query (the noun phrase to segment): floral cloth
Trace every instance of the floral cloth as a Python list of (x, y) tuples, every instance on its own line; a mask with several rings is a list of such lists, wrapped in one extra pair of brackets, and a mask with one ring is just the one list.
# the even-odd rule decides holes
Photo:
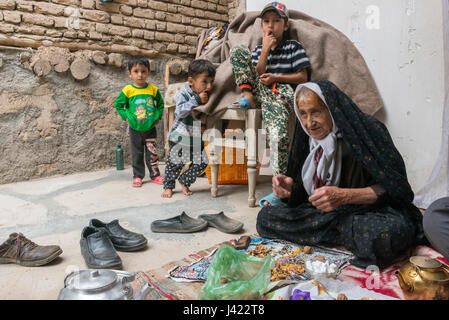
[(395, 298), (384, 295), (347, 283), (333, 279), (323, 279), (319, 281), (312, 280), (289, 285), (273, 291), (265, 295), (267, 300), (336, 300), (340, 294), (345, 295), (348, 300), (398, 300)]
[[(335, 264), (339, 271), (349, 264), (349, 261), (354, 255), (343, 251), (322, 247), (313, 247), (310, 254), (304, 253), (304, 247), (296, 245), (287, 241), (279, 240), (272, 240), (260, 238), (251, 238), (250, 246), (244, 251), (247, 253), (257, 248), (258, 245), (263, 245), (267, 250), (271, 256), (273, 261), (281, 261), (285, 258), (285, 266), (295, 263), (302, 266), (306, 260), (312, 260), (319, 256), (323, 256), (328, 261)], [(187, 266), (177, 266), (169, 271), (169, 277), (174, 280), (180, 282), (185, 282), (206, 281), (208, 269), (216, 251), (215, 249), (210, 255), (201, 258), (192, 264)], [(309, 280), (313, 277), (306, 272), (297, 273), (293, 272), (286, 280), (295, 281)], [(237, 241), (233, 240), (234, 244)]]

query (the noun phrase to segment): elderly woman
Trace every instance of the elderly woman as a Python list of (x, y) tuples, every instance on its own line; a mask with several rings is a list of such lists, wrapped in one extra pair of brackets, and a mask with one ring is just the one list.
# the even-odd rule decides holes
[(426, 242), (422, 228), (422, 214), (412, 203), (414, 195), (408, 182), (404, 162), (394, 145), (386, 127), (376, 119), (363, 113), (354, 102), (332, 83), (327, 81), (315, 81), (298, 86), (295, 95), (295, 111), (298, 119), (289, 160), (287, 176), (280, 175), (273, 178), (273, 192), (289, 206), (264, 207), (260, 212), (257, 219), (257, 231), (262, 237), (288, 240), (298, 244), (342, 246), (354, 253), (353, 265), (360, 267), (374, 265), (385, 267), (408, 254), (412, 246)]

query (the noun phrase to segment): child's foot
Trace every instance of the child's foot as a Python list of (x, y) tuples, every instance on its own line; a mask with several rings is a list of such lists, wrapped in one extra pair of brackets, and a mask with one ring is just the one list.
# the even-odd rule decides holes
[[(256, 109), (256, 107), (253, 95), (251, 92), (245, 91), (246, 92), (242, 92), (240, 100), (232, 104), (232, 107), (236, 108), (245, 109), (250, 109), (248, 108)], [(249, 106), (248, 104), (249, 101)]]
[(132, 182), (132, 186), (136, 188), (142, 187), (142, 179), (137, 177), (135, 178), (134, 178)]
[(163, 184), (163, 180), (162, 176), (158, 176), (155, 178), (150, 180), (151, 183), (154, 183), (162, 185)]
[(185, 194), (183, 195), (190, 196), (194, 193), (189, 189), (189, 188), (183, 185), (181, 185), (183, 193)]
[(162, 198), (172, 198), (173, 194), (173, 190), (171, 189), (165, 189), (163, 193), (161, 195)]
[(246, 99), (250, 102), (251, 106), (252, 109), (256, 109), (256, 106), (253, 94), (252, 93), (252, 92), (251, 92), (246, 91), (242, 92), (242, 97)]

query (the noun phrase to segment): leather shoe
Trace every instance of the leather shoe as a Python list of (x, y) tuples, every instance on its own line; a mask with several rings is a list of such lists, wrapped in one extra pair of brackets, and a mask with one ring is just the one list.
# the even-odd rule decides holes
[(104, 223), (97, 219), (91, 219), (89, 225), (89, 226), (97, 229), (106, 231), (110, 238), (115, 249), (119, 251), (124, 251), (128, 252), (132, 251), (136, 251), (146, 247), (148, 240), (141, 234), (137, 233), (127, 230), (120, 226), (117, 219), (109, 223)]
[(87, 265), (91, 269), (122, 269), (122, 263), (121, 259), (117, 254), (111, 241), (106, 231), (90, 227), (85, 227), (82, 232), (80, 241), (81, 253)]
[(196, 232), (201, 231), (206, 228), (207, 228), (208, 224), (206, 221), (199, 219), (195, 219), (190, 217), (184, 212), (180, 215), (169, 219), (153, 221), (151, 225), (151, 230), (156, 233), (192, 233)]
[(0, 245), (0, 264), (13, 263), (28, 267), (35, 267), (47, 264), (59, 256), (63, 252), (61, 248), (55, 245), (47, 246), (40, 246), (28, 239), (22, 233), (12, 233), (4, 243)]
[(222, 212), (221, 212), (217, 214), (204, 214), (199, 216), (199, 218), (204, 220), (208, 222), (209, 225), (216, 228), (221, 231), (225, 233), (235, 233), (241, 230), (243, 226), (243, 223), (228, 217)]

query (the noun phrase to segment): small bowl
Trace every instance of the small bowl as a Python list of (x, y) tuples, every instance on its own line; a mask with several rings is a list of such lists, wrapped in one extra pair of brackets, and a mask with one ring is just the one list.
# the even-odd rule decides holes
[(313, 260), (306, 260), (304, 266), (306, 271), (311, 277), (315, 279), (320, 278), (331, 278), (335, 279), (336, 278), (338, 273), (338, 269), (336, 265), (332, 263), (326, 262), (328, 261), (324, 262)]

